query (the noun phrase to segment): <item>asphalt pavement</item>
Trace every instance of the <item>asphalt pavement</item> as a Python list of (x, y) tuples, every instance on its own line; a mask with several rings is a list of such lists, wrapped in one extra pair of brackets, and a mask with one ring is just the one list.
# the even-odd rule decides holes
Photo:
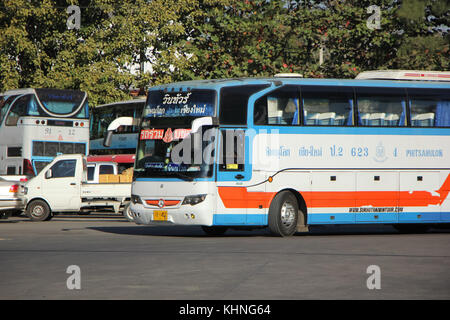
[(266, 229), (247, 231), (229, 231), (221, 237), (206, 236), (199, 227), (168, 226), (138, 226), (114, 214), (96, 214), (88, 216), (57, 216), (48, 222), (33, 222), (22, 216), (0, 221), (0, 299), (87, 299), (240, 300), (350, 299), (450, 299), (450, 230), (432, 230), (424, 234), (400, 234), (389, 226), (334, 226), (313, 228), (309, 233), (300, 233), (288, 238), (271, 237)]

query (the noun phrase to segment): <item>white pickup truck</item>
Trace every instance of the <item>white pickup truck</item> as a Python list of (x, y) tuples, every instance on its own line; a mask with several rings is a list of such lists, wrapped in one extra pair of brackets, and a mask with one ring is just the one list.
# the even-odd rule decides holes
[(87, 178), (87, 166), (86, 156), (79, 154), (71, 155), (60, 155), (56, 157), (35, 177), (29, 180), (25, 185), (25, 196), (27, 203), (25, 211), (28, 216), (33, 220), (42, 221), (50, 220), (56, 212), (77, 212), (99, 208), (113, 208), (117, 214), (122, 207), (126, 213), (131, 193), (131, 181), (130, 177), (121, 183), (117, 176), (117, 181), (113, 182), (88, 183)]

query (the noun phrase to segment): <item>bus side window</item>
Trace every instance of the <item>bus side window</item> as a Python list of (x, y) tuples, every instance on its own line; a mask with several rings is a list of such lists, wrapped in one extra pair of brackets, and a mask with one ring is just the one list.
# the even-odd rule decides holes
[(362, 87), (356, 88), (358, 111), (358, 124), (361, 126), (380, 126), (391, 127), (406, 126), (406, 93), (405, 89), (399, 88), (371, 88)]
[(297, 86), (287, 85), (268, 94), (258, 99), (255, 103), (253, 116), (255, 125), (297, 125), (300, 123), (299, 119), (299, 89)]
[(414, 90), (409, 90), (410, 106), (411, 113), (410, 117), (411, 121), (411, 126), (416, 127), (450, 127), (450, 94), (443, 92), (446, 90), (430, 90), (416, 89)]
[(28, 104), (32, 95), (26, 95), (17, 99), (11, 109), (6, 119), (5, 125), (10, 126), (17, 126), (18, 121), (21, 116), (23, 116), (27, 115), (27, 112)]
[(349, 126), (353, 125), (353, 89), (349, 87), (315, 86), (302, 86), (301, 90), (303, 106), (303, 124), (309, 126)]
[(237, 86), (225, 87), (220, 90), (220, 105), (219, 120), (221, 124), (230, 125), (247, 125), (247, 113), (248, 101), (251, 95), (268, 87), (268, 85), (243, 85), (241, 86)]

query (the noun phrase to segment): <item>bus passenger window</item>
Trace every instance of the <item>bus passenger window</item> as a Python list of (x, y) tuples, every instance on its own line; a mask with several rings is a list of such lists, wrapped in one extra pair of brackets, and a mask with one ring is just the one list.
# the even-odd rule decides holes
[(254, 124), (259, 125), (299, 125), (299, 91), (297, 86), (285, 86), (266, 95), (260, 98), (255, 102), (254, 111)]
[(303, 124), (309, 126), (349, 126), (353, 125), (353, 89), (346, 87), (318, 86), (302, 86), (303, 116)]
[(380, 126), (389, 127), (406, 126), (406, 93), (404, 89), (390, 88), (357, 88), (358, 120), (358, 124), (362, 126)]
[(411, 126), (416, 127), (450, 127), (450, 95), (443, 92), (444, 90), (426, 90), (427, 91), (419, 89), (409, 92), (410, 96)]

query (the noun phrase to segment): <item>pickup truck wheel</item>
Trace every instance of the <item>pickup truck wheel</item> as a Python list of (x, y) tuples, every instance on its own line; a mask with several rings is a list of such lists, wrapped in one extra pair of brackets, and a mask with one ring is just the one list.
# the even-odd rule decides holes
[(130, 203), (128, 203), (124, 208), (122, 212), (123, 215), (128, 221), (133, 222), (134, 222), (134, 220), (130, 207)]
[(28, 206), (26, 210), (26, 212), (29, 218), (34, 221), (47, 221), (51, 219), (52, 217), (50, 209), (46, 202), (45, 202), (41, 200), (33, 200)]

